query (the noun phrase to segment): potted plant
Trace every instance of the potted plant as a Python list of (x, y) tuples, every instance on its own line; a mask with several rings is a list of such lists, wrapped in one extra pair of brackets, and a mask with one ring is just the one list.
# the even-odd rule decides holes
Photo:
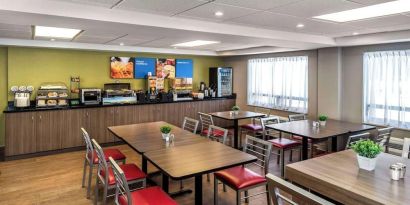
[(353, 150), (357, 153), (357, 158), (360, 170), (361, 169), (371, 171), (375, 169), (377, 160), (377, 156), (381, 153), (382, 149), (379, 144), (376, 143), (371, 140), (367, 139), (368, 140), (360, 140), (356, 142), (352, 143), (351, 148)]
[(167, 125), (163, 125), (165, 126), (160, 127), (160, 130), (162, 134), (162, 138), (165, 139), (169, 138), (170, 133), (172, 129), (171, 126)]
[(235, 115), (237, 115), (238, 114), (240, 109), (239, 106), (236, 105), (232, 107), (232, 110)]
[(322, 114), (323, 115), (319, 115), (318, 120), (319, 118), (319, 122), (321, 126), (325, 126), (326, 124), (326, 122), (328, 118), (327, 116)]

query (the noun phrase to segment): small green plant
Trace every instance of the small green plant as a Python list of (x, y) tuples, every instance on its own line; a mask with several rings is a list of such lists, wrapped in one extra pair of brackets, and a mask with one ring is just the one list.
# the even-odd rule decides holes
[(350, 146), (351, 149), (353, 150), (360, 156), (368, 158), (374, 158), (379, 154), (381, 153), (382, 149), (380, 145), (368, 139), (366, 140), (360, 140), (356, 142), (353, 142)]
[(328, 117), (329, 116), (323, 115), (319, 115), (318, 119), (320, 120), (318, 121), (327, 121)]
[(166, 134), (170, 133), (172, 129), (169, 125), (165, 125), (161, 127), (160, 128), (161, 133)]
[(232, 111), (239, 111), (240, 109), (240, 107), (235, 105), (235, 106), (232, 107)]

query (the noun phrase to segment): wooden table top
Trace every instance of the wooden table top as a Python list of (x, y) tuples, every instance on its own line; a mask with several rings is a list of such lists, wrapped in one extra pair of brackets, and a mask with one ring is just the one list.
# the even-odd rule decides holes
[[(200, 143), (208, 141), (208, 139), (192, 133), (183, 129), (165, 122), (161, 121), (157, 122), (154, 122), (137, 124), (117, 126), (108, 127), (109, 130), (115, 135), (124, 141), (136, 151), (141, 154), (142, 154), (148, 151), (162, 149), (167, 148), (171, 146), (178, 146), (187, 145), (195, 143)], [(175, 134), (175, 140), (171, 143), (166, 143), (163, 139), (160, 131), (160, 127), (164, 125), (168, 125), (172, 127), (171, 134)]]
[(301, 120), (299, 121), (294, 121), (268, 125), (266, 126), (269, 128), (288, 133), (294, 134), (300, 136), (316, 139), (326, 138), (345, 134), (355, 132), (370, 130), (375, 128), (375, 126), (361, 124), (359, 123), (354, 123), (335, 120), (328, 120), (325, 126), (321, 126), (318, 128), (313, 126), (313, 120)]
[(231, 114), (232, 111), (224, 111), (222, 112), (218, 112), (210, 113), (210, 115), (220, 118), (228, 120), (236, 120), (253, 118), (260, 117), (264, 117), (265, 115), (266, 114), (253, 112), (247, 111), (239, 111), (238, 114)]
[(376, 169), (371, 172), (359, 169), (357, 163), (356, 154), (351, 150), (339, 152), (308, 160), (291, 164), (286, 166), (286, 178), (303, 186), (311, 189), (344, 204), (410, 204), (410, 175), (408, 172), (404, 180), (394, 181), (390, 179), (390, 171), (389, 166), (397, 162), (401, 162), (410, 166), (410, 160), (389, 154), (383, 153), (379, 156)]
[(256, 161), (256, 157), (214, 141), (209, 141), (202, 143), (198, 143), (184, 146), (174, 147), (171, 149), (165, 149), (152, 151), (145, 153), (144, 157), (164, 173), (174, 179), (181, 179), (212, 172)]

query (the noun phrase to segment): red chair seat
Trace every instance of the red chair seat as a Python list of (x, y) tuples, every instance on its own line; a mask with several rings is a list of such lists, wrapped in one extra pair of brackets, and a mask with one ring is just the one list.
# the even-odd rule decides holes
[[(303, 137), (295, 135), (294, 136), (293, 134), (292, 139), (300, 141), (302, 141)], [(310, 138), (308, 138), (308, 143), (311, 143), (312, 141), (312, 139)]]
[(264, 128), (260, 125), (254, 124), (244, 124), (246, 125), (242, 125), (241, 128), (241, 129), (245, 129), (253, 131), (262, 131), (263, 129)]
[(216, 172), (215, 175), (217, 178), (237, 188), (238, 189), (240, 189), (251, 186), (266, 182), (267, 181), (265, 177), (258, 174), (242, 166), (239, 166), (235, 167)]
[[(123, 171), (127, 181), (131, 181), (141, 179), (146, 178), (146, 174), (138, 167), (134, 164), (122, 164), (124, 165), (119, 165), (119, 166)], [(108, 179), (108, 183), (109, 185), (113, 185), (117, 182), (115, 182), (115, 177), (113, 171), (111, 167), (109, 167), (108, 170), (109, 174)], [(101, 170), (101, 174), (104, 178), (105, 174), (105, 170)]]
[(267, 140), (273, 144), (273, 146), (274, 146), (281, 149), (285, 149), (295, 147), (300, 145), (302, 144), (298, 141), (291, 140), (286, 138), (276, 138), (278, 139), (269, 140)]
[[(126, 156), (117, 149), (105, 149), (103, 150), (105, 157), (106, 161), (109, 161), (108, 158), (111, 157), (116, 161), (118, 161), (126, 159)], [(93, 161), (94, 164), (98, 164), (98, 157), (96, 153), (96, 151), (94, 151), (93, 158), (94, 158)]]
[[(213, 130), (213, 136), (216, 137), (223, 137), (224, 133), (223, 131), (219, 130)], [(208, 129), (202, 131), (203, 135), (206, 135), (207, 136), (209, 131)], [(228, 134), (229, 136), (229, 132), (228, 130)]]
[[(160, 187), (156, 186), (155, 187), (151, 187), (144, 189), (132, 192), (131, 191), (132, 204), (135, 205), (177, 205), (177, 203), (163, 191)], [(124, 195), (122, 195), (118, 197), (119, 204), (124, 205), (128, 205), (128, 201)]]

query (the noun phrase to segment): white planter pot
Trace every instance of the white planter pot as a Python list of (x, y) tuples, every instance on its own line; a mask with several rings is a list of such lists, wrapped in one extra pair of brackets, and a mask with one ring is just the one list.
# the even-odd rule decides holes
[(326, 125), (326, 121), (319, 121), (320, 125), (321, 126), (325, 126)]
[(357, 155), (358, 164), (360, 169), (363, 169), (368, 171), (372, 171), (374, 170), (376, 166), (377, 160), (378, 157), (374, 158), (368, 158)]
[(171, 133), (164, 134), (166, 133), (162, 133), (162, 139), (164, 139), (164, 140), (168, 138), (169, 138), (170, 134)]

